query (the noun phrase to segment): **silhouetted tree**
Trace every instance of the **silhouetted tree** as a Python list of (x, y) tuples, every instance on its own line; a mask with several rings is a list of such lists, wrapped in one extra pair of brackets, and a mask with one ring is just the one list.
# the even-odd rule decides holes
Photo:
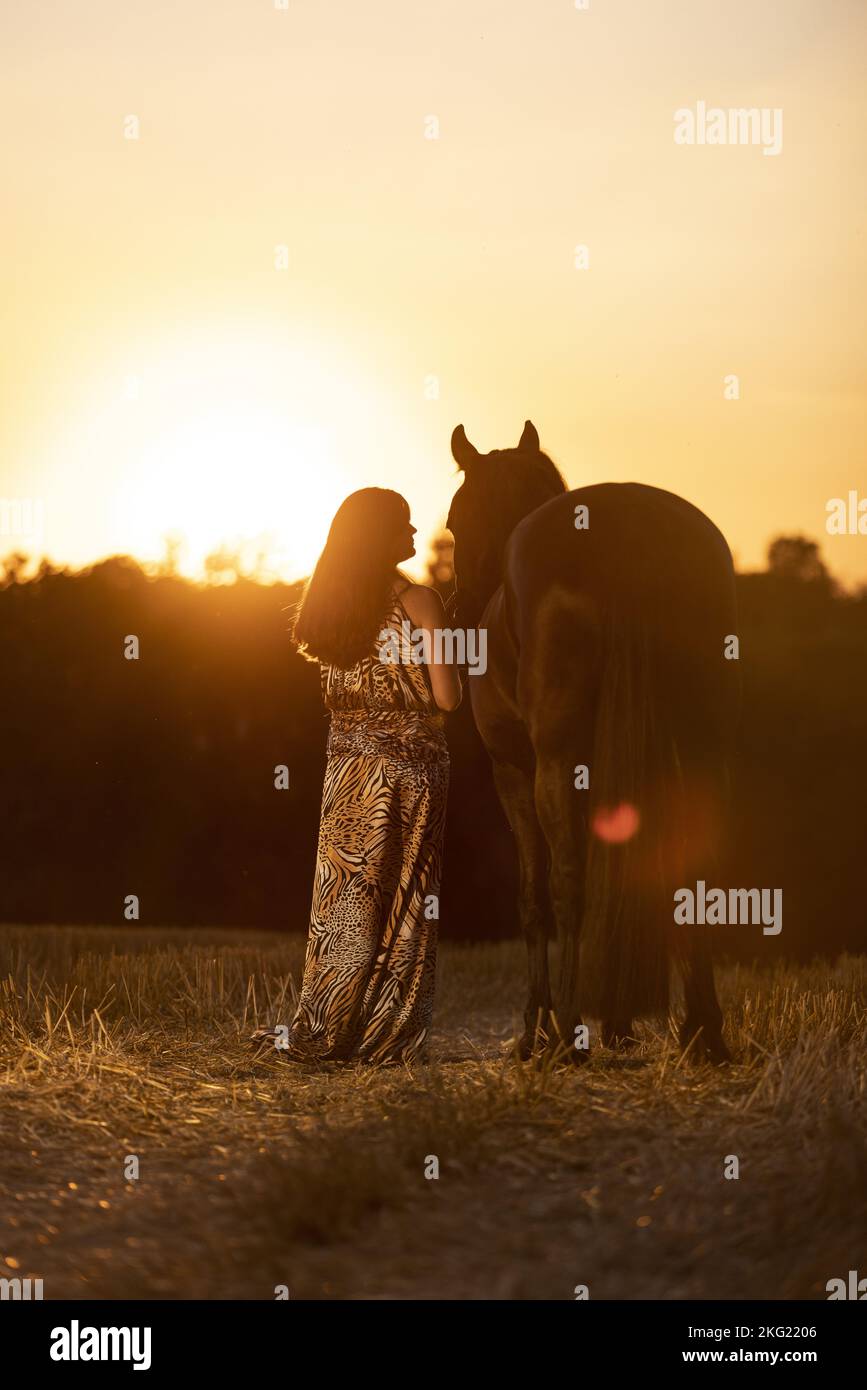
[[(125, 894), (141, 894), (142, 922), (307, 929), (327, 731), (317, 668), (295, 656), (287, 635), (287, 616), (303, 586), (252, 582), (233, 552), (220, 556), (213, 573), (230, 582), (199, 584), (117, 555), (76, 572), (15, 554), (0, 562), (0, 647), (4, 654), (0, 709), (3, 732), (4, 848), (7, 871), (0, 876), (0, 920), (120, 923)], [(745, 956), (784, 952), (792, 957), (867, 946), (863, 884), (863, 788), (867, 780), (867, 593), (838, 595), (813, 542), (803, 537), (779, 537), (770, 550), (768, 571), (737, 576), (744, 698), (725, 884), (784, 888), (787, 917), (781, 938), (763, 938), (749, 928), (728, 928), (720, 949)], [(444, 936), (487, 937), (514, 932), (515, 853), (493, 789), (490, 764), (473, 725), (469, 690), (448, 726), (452, 763), (441, 915)], [(430, 579), (446, 598), (454, 586), (450, 537), (440, 536), (431, 544)], [(126, 635), (140, 637), (139, 661), (124, 658)], [(289, 767), (289, 791), (275, 789), (274, 768)]]
[(806, 583), (819, 584), (826, 588), (830, 586), (831, 578), (821, 557), (818, 543), (801, 535), (776, 537), (770, 544), (767, 552), (769, 573), (778, 578)]
[(3, 586), (22, 582), (26, 570), (30, 562), (30, 558), (25, 552), (15, 551), (6, 555), (1, 561), (3, 572), (0, 582)]
[(184, 544), (184, 538), (179, 532), (169, 532), (163, 538), (164, 554), (156, 569), (156, 573), (165, 577), (178, 575), (180, 557)]

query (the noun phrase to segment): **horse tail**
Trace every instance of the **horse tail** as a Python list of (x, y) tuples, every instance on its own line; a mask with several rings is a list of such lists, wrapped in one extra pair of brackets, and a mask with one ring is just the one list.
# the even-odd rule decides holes
[(646, 623), (611, 606), (600, 635), (600, 668), (586, 826), (585, 907), (581, 931), (577, 977), (578, 1007), (589, 1016), (618, 1022), (667, 1013), (673, 944), (673, 890), (681, 881), (684, 836), (682, 778), (670, 707), (659, 678), (660, 652)]

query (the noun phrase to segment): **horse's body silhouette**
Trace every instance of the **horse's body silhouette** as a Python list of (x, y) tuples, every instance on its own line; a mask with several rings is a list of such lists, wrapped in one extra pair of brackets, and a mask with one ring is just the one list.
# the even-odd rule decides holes
[[(575, 1038), (582, 1011), (601, 1020), (604, 1043), (629, 1042), (634, 1018), (667, 1011), (671, 962), (681, 966), (686, 1007), (681, 1045), (716, 1062), (727, 1058), (705, 927), (674, 926), (674, 892), (699, 878), (713, 882), (739, 696), (737, 661), (725, 659), (726, 639), (737, 635), (733, 566), (726, 540), (705, 515), (675, 494), (639, 484), (602, 484), (569, 491), (528, 420), (517, 449), (480, 454), (457, 426), (451, 449), (466, 479), (453, 499), (447, 524), (454, 536), (458, 624), (488, 629), (487, 671), (468, 680), (475, 721), (492, 761), (497, 790), (515, 837), (519, 860), (519, 914), (528, 949), (529, 993), (519, 1051), (526, 1058), (541, 1044), (583, 1059)], [(549, 980), (547, 940), (555, 928), (560, 961), (553, 988)]]

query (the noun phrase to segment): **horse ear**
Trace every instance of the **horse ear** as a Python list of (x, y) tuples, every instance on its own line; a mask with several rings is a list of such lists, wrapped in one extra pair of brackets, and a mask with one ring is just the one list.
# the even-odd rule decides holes
[(538, 433), (535, 427), (531, 421), (527, 420), (524, 427), (518, 447), (520, 451), (525, 451), (540, 452), (540, 442)]
[(453, 456), (459, 467), (465, 472), (479, 456), (478, 450), (470, 442), (466, 436), (463, 425), (459, 424), (454, 430), (451, 437), (451, 448)]

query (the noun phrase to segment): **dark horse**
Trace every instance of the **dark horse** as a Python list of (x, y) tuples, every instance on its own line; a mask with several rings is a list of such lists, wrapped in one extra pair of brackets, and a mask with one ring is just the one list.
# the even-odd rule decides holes
[[(630, 1045), (634, 1018), (667, 1013), (672, 962), (682, 971), (686, 1009), (679, 1042), (694, 1055), (718, 1062), (728, 1060), (705, 926), (674, 926), (674, 892), (699, 877), (713, 883), (728, 780), (727, 767), (739, 700), (738, 662), (726, 658), (726, 639), (737, 635), (733, 564), (724, 537), (704, 514), (673, 493), (634, 483), (606, 483), (569, 491), (528, 420), (517, 448), (479, 454), (459, 425), (452, 435), (452, 452), (464, 475), (446, 522), (455, 539), (457, 624), (488, 629), (487, 671), (468, 679), (475, 722), (492, 760), (497, 790), (516, 840), (520, 875), (519, 913), (529, 956), (529, 995), (519, 1053), (526, 1059), (540, 1046), (583, 1061), (578, 1032), (582, 1011), (601, 1020), (603, 1043)], [(547, 940), (555, 927), (560, 960), (553, 990), (549, 981)]]

